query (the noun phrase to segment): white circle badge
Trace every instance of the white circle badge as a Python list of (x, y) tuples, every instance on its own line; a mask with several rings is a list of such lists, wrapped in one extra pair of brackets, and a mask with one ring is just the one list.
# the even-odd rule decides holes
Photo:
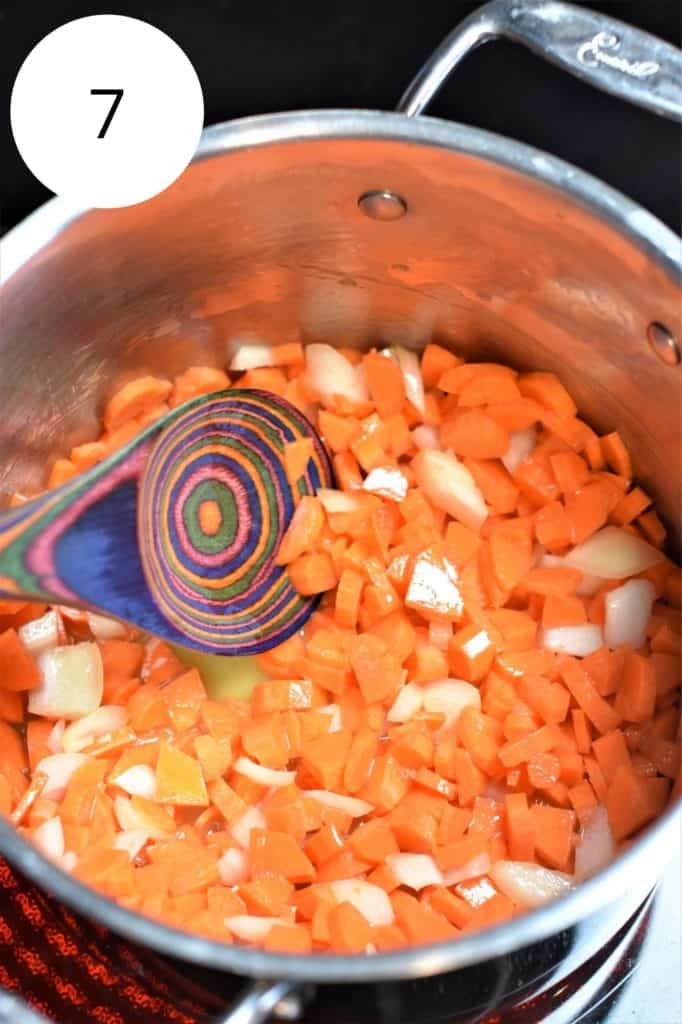
[(49, 189), (82, 205), (101, 207), (121, 207), (141, 202), (164, 190), (182, 173), (196, 151), (203, 124), (204, 109), (201, 85), (189, 58), (173, 40), (158, 29), (138, 19), (116, 15), (97, 15), (71, 21), (47, 35), (34, 47), (21, 66), (12, 91), (10, 113), (13, 134), (19, 152), (32, 173)]

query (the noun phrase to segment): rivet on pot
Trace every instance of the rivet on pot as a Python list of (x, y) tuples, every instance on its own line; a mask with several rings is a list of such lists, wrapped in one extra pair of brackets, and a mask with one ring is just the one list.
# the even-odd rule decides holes
[(407, 211), (407, 205), (402, 197), (392, 192), (383, 190), (375, 190), (364, 193), (358, 200), (359, 207), (367, 216), (373, 219), (383, 221), (392, 221), (403, 217)]
[(650, 323), (647, 329), (647, 337), (651, 348), (661, 361), (670, 366), (674, 366), (679, 364), (681, 356), (679, 343), (667, 327), (660, 323), (655, 321)]

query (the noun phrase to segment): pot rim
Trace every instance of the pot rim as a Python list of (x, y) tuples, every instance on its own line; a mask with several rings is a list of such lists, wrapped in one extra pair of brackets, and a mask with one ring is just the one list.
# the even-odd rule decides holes
[[(354, 983), (424, 977), (465, 967), (509, 953), (546, 938), (586, 918), (618, 897), (625, 889), (642, 887), (642, 895), (653, 887), (673, 847), (673, 838), (682, 818), (682, 802), (670, 807), (632, 846), (605, 869), (563, 897), (503, 924), (441, 943), (363, 957), (315, 954), (299, 957), (220, 943), (171, 928), (124, 908), (81, 883), (51, 863), (8, 823), (0, 818), (0, 851), (27, 877), (72, 908), (133, 941), (190, 962), (258, 978), (285, 977), (293, 981)], [(325, 138), (381, 139), (445, 148), (509, 168), (563, 193), (606, 222), (648, 254), (676, 281), (682, 280), (680, 239), (648, 211), (595, 177), (562, 160), (520, 142), (476, 128), (431, 117), (409, 118), (405, 115), (368, 110), (331, 110), (302, 111), (258, 116), (221, 123), (204, 130), (193, 162), (248, 147)], [(88, 211), (77, 204), (55, 196), (32, 213), (3, 238), (0, 283), (5, 283), (71, 222)]]

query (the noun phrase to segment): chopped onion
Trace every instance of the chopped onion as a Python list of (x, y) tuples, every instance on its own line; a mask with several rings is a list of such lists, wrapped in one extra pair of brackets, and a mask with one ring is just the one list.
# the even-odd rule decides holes
[(37, 764), (35, 773), (46, 775), (46, 781), (40, 795), (52, 800), (59, 801), (63, 798), (73, 773), (88, 760), (87, 756), (79, 753), (59, 753), (44, 757)]
[(418, 450), (437, 449), (440, 447), (438, 432), (434, 426), (426, 424), (421, 424), (412, 431), (412, 438), (415, 445)]
[(56, 722), (48, 736), (46, 742), (47, 747), (52, 754), (63, 753), (62, 739), (66, 728), (66, 723), (63, 718)]
[(274, 925), (279, 924), (287, 925), (291, 923), (283, 918), (271, 917), (262, 917), (251, 915), (238, 915), (225, 918), (224, 923), (233, 935), (245, 942), (257, 943), (265, 939)]
[(429, 624), (429, 642), (435, 647), (442, 651), (447, 651), (453, 635), (451, 622), (442, 620), (432, 620)]
[(245, 756), (240, 756), (233, 765), (233, 770), (261, 785), (269, 787), (279, 787), (289, 785), (295, 781), (296, 771), (283, 771), (271, 769), (263, 766)]
[(90, 612), (86, 612), (88, 627), (95, 638), (100, 642), (125, 637), (127, 633), (125, 625), (117, 620), (98, 614)]
[(71, 872), (74, 870), (78, 862), (78, 858), (74, 851), (66, 851), (62, 858), (59, 860), (59, 865), (64, 871)]
[(402, 372), (405, 388), (405, 393), (408, 400), (422, 416), (425, 411), (425, 400), (423, 382), (418, 355), (414, 352), (401, 346), (392, 346), (390, 350), (391, 355), (395, 358)]
[(575, 851), (575, 881), (582, 881), (592, 876), (605, 867), (615, 858), (617, 851), (617, 846), (611, 831), (607, 810), (603, 805), (599, 805), (591, 811), (589, 818), (583, 828), (581, 840)]
[(251, 807), (238, 819), (231, 825), (230, 830), (233, 837), (240, 846), (245, 850), (249, 848), (250, 844), (250, 834), (253, 829), (265, 829), (267, 825), (265, 817), (257, 807)]
[(338, 490), (326, 488), (319, 488), (316, 492), (316, 496), (324, 507), (325, 511), (331, 514), (336, 513), (343, 513), (354, 512), (364, 507), (362, 498), (356, 495), (346, 492)]
[(538, 907), (553, 899), (569, 892), (574, 886), (571, 876), (560, 872), (548, 869), (533, 863), (499, 860), (491, 866), (490, 875), (497, 888), (517, 905), (532, 908)]
[(114, 705), (103, 705), (69, 725), (64, 731), (61, 742), (64, 750), (78, 752), (97, 740), (114, 732), (122, 727), (128, 719), (128, 712), (125, 707)]
[(444, 511), (471, 529), (479, 531), (488, 514), (484, 499), (470, 472), (453, 454), (434, 450), (426, 450), (419, 453), (413, 461), (417, 479), (426, 497), (438, 508)]
[(37, 660), (41, 678), (37, 687), (29, 693), (28, 707), (29, 713), (52, 719), (78, 719), (100, 707), (103, 690), (103, 668), (101, 654), (96, 643), (87, 642), (69, 646), (56, 647), (43, 653)]
[(646, 630), (656, 596), (656, 588), (648, 579), (633, 579), (606, 594), (605, 602), (604, 640), (609, 649), (627, 645), (636, 649), (642, 647), (646, 638)]
[(392, 924), (394, 920), (393, 908), (387, 893), (381, 887), (360, 879), (344, 879), (329, 883), (328, 890), (338, 902), (349, 902), (359, 911), (372, 926), (379, 926)]
[(533, 450), (536, 444), (537, 436), (535, 429), (530, 427), (526, 429), (511, 432), (509, 436), (509, 446), (506, 452), (501, 458), (501, 460), (508, 472), (513, 475), (518, 467)]
[(404, 500), (408, 491), (408, 480), (399, 469), (391, 467), (376, 467), (369, 472), (363, 483), (363, 489), (368, 492), (399, 503)]
[(418, 891), (430, 885), (443, 885), (443, 877), (433, 857), (427, 854), (411, 853), (394, 853), (386, 856), (385, 860), (390, 870), (401, 885), (405, 885), (414, 890)]
[(448, 886), (454, 885), (466, 880), (488, 874), (490, 867), (490, 858), (487, 852), (476, 856), (460, 867), (452, 869), (443, 874), (443, 884)]
[(122, 789), (132, 796), (139, 796), (149, 800), (155, 800), (157, 791), (156, 774), (149, 764), (138, 764), (132, 766), (116, 776), (114, 781), (116, 786)]
[(429, 683), (423, 687), (423, 705), (426, 711), (436, 713), (442, 713), (446, 716), (443, 728), (448, 728), (455, 724), (463, 709), (469, 705), (480, 710), (481, 700), (479, 689), (464, 680), (450, 678)]
[(130, 861), (133, 861), (148, 841), (150, 837), (146, 830), (138, 829), (136, 830), (122, 831), (116, 834), (113, 844), (114, 849), (127, 852)]
[(158, 827), (151, 820), (144, 812), (137, 807), (133, 807), (130, 798), (119, 795), (114, 798), (114, 813), (120, 827), (123, 831), (145, 832), (150, 839), (166, 840), (171, 833)]
[(264, 344), (244, 343), (236, 346), (228, 367), (230, 371), (240, 372), (255, 369), (273, 366), (274, 362), (272, 347)]
[(364, 376), (356, 372), (356, 368), (341, 352), (327, 344), (310, 344), (305, 350), (308, 373), (308, 382), (311, 390), (318, 394), (325, 405), (331, 405), (336, 394), (355, 404), (359, 404), (367, 401), (369, 396)]
[(402, 687), (388, 713), (387, 717), (389, 722), (406, 722), (421, 710), (423, 703), (423, 692), (422, 687), (412, 681)]
[(59, 614), (54, 608), (39, 618), (25, 624), (19, 628), (18, 635), (23, 645), (30, 651), (32, 655), (37, 656), (59, 645), (60, 633)]
[(342, 715), (340, 706), (337, 704), (330, 704), (316, 709), (320, 712), (330, 716), (331, 720), (329, 731), (330, 734), (340, 731), (342, 727)]
[(244, 850), (235, 848), (228, 848), (218, 862), (218, 869), (220, 877), (222, 883), (229, 886), (237, 885), (247, 877), (249, 872), (248, 857)]
[(343, 812), (354, 818), (357, 817), (362, 817), (370, 813), (374, 808), (372, 804), (357, 798), (334, 793), (330, 791), (322, 790), (304, 790), (304, 795), (323, 805)]
[(617, 526), (606, 526), (565, 556), (565, 565), (579, 569), (584, 573), (609, 579), (622, 579), (639, 574), (662, 560), (663, 554), (640, 538)]
[(538, 633), (538, 645), (542, 648), (584, 658), (605, 644), (601, 626), (594, 624), (582, 625), (555, 627), (547, 629), (540, 629)]
[(64, 833), (60, 816), (56, 816), (48, 819), (35, 829), (31, 837), (33, 843), (43, 855), (53, 860), (58, 860), (64, 855), (65, 849)]

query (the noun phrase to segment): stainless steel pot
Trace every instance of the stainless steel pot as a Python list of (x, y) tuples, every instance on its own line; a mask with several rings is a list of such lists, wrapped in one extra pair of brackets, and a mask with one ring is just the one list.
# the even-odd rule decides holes
[[(430, 118), (416, 118), (449, 71), (476, 45), (501, 36), (520, 42), (597, 86), (667, 116), (682, 117), (680, 52), (650, 36), (582, 8), (541, 0), (493, 0), (454, 30), (416, 78), (395, 114), (372, 111), (311, 111), (245, 119), (208, 128), (193, 163), (169, 190), (140, 206), (114, 211), (76, 209), (54, 198), (5, 238), (2, 254), (2, 342), (0, 348), (0, 494), (37, 489), (48, 459), (94, 434), (104, 398), (125, 379), (144, 371), (176, 372), (191, 362), (224, 364), (227, 347), (238, 337), (279, 341), (296, 337), (356, 345), (397, 341), (418, 349), (432, 338), (463, 353), (558, 372), (578, 401), (582, 415), (599, 429), (619, 429), (632, 451), (638, 476), (665, 516), (674, 546), (679, 542), (680, 420), (680, 241), (650, 214), (599, 181), (555, 158), (503, 137)], [(608, 869), (563, 899), (501, 927), (442, 944), (369, 957), (285, 956), (221, 944), (175, 931), (117, 906), (53, 867), (12, 829), (0, 822), (0, 849), (21, 871), (66, 903), (130, 938), (189, 961), (262, 979), (288, 979), (255, 988), (225, 1021), (255, 1024), (297, 984), (415, 978), (486, 963), (589, 921), (594, 948), (625, 921), (655, 883), (682, 817), (678, 804)]]

